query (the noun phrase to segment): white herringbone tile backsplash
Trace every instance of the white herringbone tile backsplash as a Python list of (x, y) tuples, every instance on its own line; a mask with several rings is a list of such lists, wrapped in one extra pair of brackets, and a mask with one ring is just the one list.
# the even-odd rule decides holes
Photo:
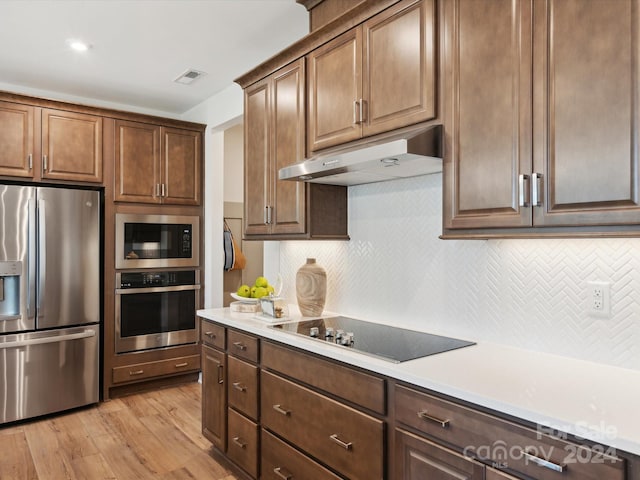
[[(280, 269), (284, 282), (283, 296), (295, 303), (295, 273), (308, 257), (314, 257), (327, 270), (328, 290), (326, 310), (479, 341), (487, 341), (574, 357), (640, 370), (640, 239), (537, 239), (477, 241), (441, 240), (442, 176), (438, 174), (389, 182), (349, 187), (349, 242), (280, 242)], [(606, 319), (590, 317), (587, 282), (593, 280), (611, 282), (611, 317)]]

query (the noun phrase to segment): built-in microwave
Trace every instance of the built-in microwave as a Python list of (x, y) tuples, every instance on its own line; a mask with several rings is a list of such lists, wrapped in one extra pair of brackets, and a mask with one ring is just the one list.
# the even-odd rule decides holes
[(120, 269), (128, 269), (180, 267), (199, 267), (199, 235), (200, 221), (198, 216), (156, 215), (134, 214), (116, 214), (116, 223), (115, 268)]

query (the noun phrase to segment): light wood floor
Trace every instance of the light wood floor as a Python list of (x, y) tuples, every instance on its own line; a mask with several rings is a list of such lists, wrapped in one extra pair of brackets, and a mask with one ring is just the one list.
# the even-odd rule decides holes
[(0, 429), (0, 479), (5, 480), (60, 480), (67, 479), (88, 480), (111, 479), (123, 480), (144, 479), (174, 480), (185, 479), (212, 480), (235, 480), (234, 476), (210, 456), (211, 444), (201, 435), (200, 384), (194, 383), (115, 399), (92, 407), (41, 420), (24, 423)]

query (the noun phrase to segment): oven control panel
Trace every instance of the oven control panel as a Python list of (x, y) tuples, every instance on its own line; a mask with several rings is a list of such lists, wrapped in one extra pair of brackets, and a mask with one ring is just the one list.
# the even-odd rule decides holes
[(120, 276), (120, 283), (116, 288), (124, 289), (137, 288), (148, 288), (174, 286), (193, 285), (197, 285), (196, 270), (188, 270), (186, 271), (173, 271), (151, 272), (146, 271), (142, 272), (123, 272)]

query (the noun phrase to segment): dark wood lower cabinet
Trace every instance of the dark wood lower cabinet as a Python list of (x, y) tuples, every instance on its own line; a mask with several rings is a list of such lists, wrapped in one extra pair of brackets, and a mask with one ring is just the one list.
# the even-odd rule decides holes
[(396, 478), (404, 480), (482, 480), (484, 476), (484, 466), (480, 463), (465, 457), (425, 439), (402, 430), (396, 430), (396, 450), (395, 455), (397, 466)]
[(303, 479), (316, 480), (340, 480), (341, 478), (267, 431), (262, 429), (261, 444), (261, 480)]
[(226, 355), (224, 352), (202, 345), (202, 427), (203, 435), (213, 443), (220, 451), (225, 452), (227, 438), (226, 433), (227, 423), (226, 418), (227, 414), (226, 391)]
[(573, 439), (541, 432), (522, 422), (442, 396), (435, 392), (411, 385), (289, 346), (243, 332), (240, 328), (231, 328), (205, 321), (202, 325), (203, 415), (203, 434), (238, 467), (237, 477), (267, 480), (523, 480), (640, 480), (640, 462), (638, 458), (606, 447), (584, 445)]

